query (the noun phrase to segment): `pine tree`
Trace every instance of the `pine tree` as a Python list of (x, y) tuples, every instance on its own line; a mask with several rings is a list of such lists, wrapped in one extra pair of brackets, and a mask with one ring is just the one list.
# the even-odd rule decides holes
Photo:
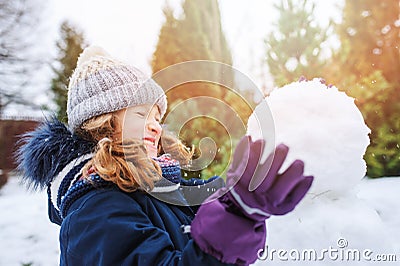
[[(192, 119), (182, 126), (178, 123), (179, 117), (176, 117), (176, 121), (169, 121), (174, 130), (179, 130), (180, 138), (189, 146), (194, 145), (198, 147), (200, 140), (210, 136), (215, 141), (219, 150), (211, 166), (201, 172), (185, 172), (186, 177), (209, 177), (213, 174), (220, 174), (220, 170), (226, 168), (230, 158), (231, 142), (226, 141), (231, 132), (227, 132), (220, 122), (209, 117), (220, 117), (224, 111), (210, 104), (197, 102), (196, 97), (206, 96), (225, 103), (235, 109), (237, 114), (246, 122), (251, 110), (249, 103), (242, 99), (233, 90), (233, 72), (227, 73), (222, 73), (222, 68), (215, 67), (209, 68), (198, 67), (195, 72), (211, 75), (227, 87), (205, 82), (190, 82), (175, 87), (167, 91), (168, 103), (169, 107), (166, 116), (177, 106), (187, 100), (192, 101), (189, 110), (185, 110), (183, 115), (192, 114)], [(209, 60), (232, 65), (232, 56), (222, 29), (220, 13), (217, 0), (185, 0), (182, 5), (183, 13), (181, 17), (176, 18), (171, 7), (167, 5), (164, 9), (165, 22), (160, 30), (159, 39), (152, 60), (152, 69), (155, 76), (162, 70), (174, 64), (194, 60)], [(185, 79), (185, 73), (175, 73), (168, 77), (174, 85), (177, 80)], [(202, 113), (206, 107), (208, 117), (198, 117), (198, 114)], [(233, 118), (227, 115), (220, 120), (224, 122), (229, 121)], [(175, 111), (174, 116), (179, 116)]]
[(371, 143), (368, 148), (365, 157), (367, 164), (367, 176), (374, 177), (400, 175), (400, 123), (398, 117), (400, 117), (400, 54), (399, 50), (400, 40), (399, 30), (400, 26), (400, 5), (398, 0), (375, 1), (371, 0), (347, 0), (343, 12), (343, 22), (336, 28), (341, 42), (341, 49), (334, 55), (329, 81), (346, 91), (349, 95), (356, 98), (356, 102), (362, 113), (367, 124), (372, 131), (370, 135)]
[[(159, 40), (153, 55), (152, 66), (153, 74), (169, 66), (179, 63), (194, 60), (206, 60), (215, 61), (229, 65), (232, 65), (232, 57), (229, 48), (222, 30), (220, 14), (217, 0), (187, 0), (182, 3), (183, 12), (182, 17), (178, 18), (174, 17), (172, 8), (167, 5), (164, 9), (165, 22), (160, 31)], [(174, 93), (170, 92), (168, 96), (170, 103), (202, 95), (207, 95), (218, 98), (224, 98), (226, 90), (216, 85), (206, 84), (203, 82), (195, 82), (190, 84), (185, 84), (174, 89)], [(212, 74), (217, 80), (221, 74), (219, 69), (200, 69), (200, 66), (197, 71), (208, 77)], [(232, 85), (233, 78), (224, 73), (224, 84)], [(176, 81), (180, 79), (179, 75), (183, 76), (183, 80), (186, 73), (175, 73), (175, 76), (170, 78)]]
[(313, 15), (315, 5), (307, 0), (281, 0), (279, 4), (274, 5), (280, 16), (274, 30), (269, 35), (266, 40), (267, 50), (267, 62), (271, 75), (273, 76), (275, 85), (279, 87), (291, 82), (296, 81), (302, 76), (311, 79), (314, 77), (323, 77), (323, 68), (326, 62), (322, 57), (321, 44), (327, 40), (327, 32), (331, 27), (331, 23), (328, 27), (323, 28), (317, 24)]
[(57, 116), (62, 122), (67, 122), (66, 107), (67, 109), (67, 90), (69, 79), (72, 74), (74, 69), (76, 68), (77, 60), (85, 45), (83, 33), (66, 21), (62, 23), (60, 30), (61, 40), (57, 42), (57, 47), (59, 51), (59, 55), (57, 60), (58, 66), (53, 68), (54, 73), (55, 75), (51, 83), (51, 89), (54, 94), (54, 99), (57, 105)]
[(173, 9), (167, 4), (163, 10), (165, 18), (165, 22), (160, 31), (158, 43), (152, 59), (152, 69), (154, 74), (168, 66), (178, 63), (191, 60), (211, 60), (221, 62), (232, 66), (232, 57), (229, 48), (222, 30), (220, 14), (217, 0), (185, 0), (183, 3), (183, 13), (182, 18), (175, 18), (173, 14)]
[(183, 62), (185, 60), (180, 57), (180, 52), (178, 42), (176, 35), (176, 29), (178, 21), (174, 16), (172, 7), (167, 3), (163, 10), (165, 21), (161, 29), (160, 30), (159, 37), (155, 52), (153, 54), (152, 63), (152, 70), (154, 74), (161, 70), (169, 66), (179, 62)]

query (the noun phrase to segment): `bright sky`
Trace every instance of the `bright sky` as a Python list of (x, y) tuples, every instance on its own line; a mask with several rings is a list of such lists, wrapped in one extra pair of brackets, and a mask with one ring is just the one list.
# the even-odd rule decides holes
[[(162, 8), (167, 1), (180, 12), (181, 2), (184, 0), (153, 0), (149, 1), (129, 0), (116, 0), (112, 1), (104, 0), (60, 0), (52, 2), (54, 19), (58, 21), (67, 18), (72, 21), (83, 29), (90, 43), (101, 45), (112, 54), (135, 65), (148, 74), (151, 75), (150, 61), (156, 45), (160, 28), (164, 20)], [(264, 80), (268, 80), (263, 56), (265, 52), (265, 47), (263, 41), (270, 31), (277, 16), (273, 4), (279, 2), (275, 0), (253, 0), (249, 1), (239, 0), (219, 0), (223, 29), (232, 51), (235, 67), (246, 74), (258, 85)], [(322, 1), (312, 0), (317, 4), (315, 16), (321, 24), (326, 24), (329, 18), (339, 19), (340, 13), (334, 5), (341, 4), (343, 0), (326, 0)]]

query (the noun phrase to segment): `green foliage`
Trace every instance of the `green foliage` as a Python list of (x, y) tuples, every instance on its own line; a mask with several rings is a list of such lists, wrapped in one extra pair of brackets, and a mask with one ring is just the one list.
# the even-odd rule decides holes
[(315, 6), (307, 0), (281, 0), (279, 4), (274, 5), (280, 15), (274, 31), (271, 32), (266, 40), (267, 50), (267, 61), (271, 75), (273, 76), (275, 85), (279, 87), (297, 80), (302, 76), (312, 79), (314, 77), (323, 77), (323, 68), (325, 61), (322, 57), (322, 50), (321, 46), (327, 39), (327, 32), (331, 29), (331, 25), (324, 29), (317, 24), (313, 15)]
[(399, 175), (400, 171), (400, 120), (398, 119), (400, 112), (399, 97), (395, 95), (393, 86), (384, 79), (382, 71), (378, 70), (363, 78), (351, 88), (348, 91), (350, 95), (357, 98), (356, 102), (359, 108), (362, 113), (367, 124), (371, 129), (370, 138), (371, 142), (367, 149), (366, 153), (364, 157), (367, 163), (367, 175), (370, 177), (393, 176)]
[(53, 68), (54, 76), (51, 82), (51, 89), (54, 94), (54, 99), (57, 105), (57, 116), (62, 122), (67, 122), (66, 107), (67, 109), (67, 96), (68, 92), (67, 90), (69, 79), (72, 74), (74, 69), (76, 68), (77, 60), (85, 45), (84, 41), (84, 37), (82, 33), (67, 22), (63, 22), (60, 29), (61, 39), (57, 42), (57, 46), (59, 53), (57, 60), (58, 66)]
[[(210, 102), (202, 104), (197, 97), (206, 96), (224, 103), (234, 109), (239, 118), (246, 122), (248, 117), (251, 113), (250, 103), (248, 103), (232, 91), (229, 86), (233, 86), (233, 73), (224, 73), (221, 82), (230, 88), (208, 82), (189, 82), (167, 90), (167, 96), (169, 104), (166, 117), (171, 118), (167, 122), (171, 131), (176, 132), (187, 146), (196, 145), (196, 157), (201, 156), (199, 149), (200, 140), (209, 137), (213, 139), (217, 146), (217, 153), (212, 163), (205, 169), (201, 171), (184, 171), (184, 177), (195, 177), (208, 178), (214, 175), (223, 175), (223, 171), (227, 166), (232, 150), (231, 138), (239, 138), (238, 133), (245, 134), (244, 130), (236, 129), (232, 132), (228, 132), (224, 125), (234, 123), (232, 115), (227, 114), (220, 108), (213, 106)], [(220, 20), (220, 13), (217, 0), (185, 0), (182, 5), (183, 13), (181, 17), (176, 18), (171, 7), (167, 5), (164, 9), (165, 22), (160, 30), (159, 39), (152, 60), (152, 70), (155, 74), (171, 65), (192, 60), (207, 60), (220, 62), (232, 66), (232, 56), (223, 32)], [(222, 78), (221, 69), (203, 69), (199, 67), (196, 72), (215, 76), (218, 80)], [(175, 73), (169, 77), (173, 85), (178, 80), (184, 80), (186, 73)], [(190, 102), (190, 106), (180, 111), (175, 111), (186, 101)], [(183, 124), (180, 119), (183, 116), (193, 118)]]
[(368, 162), (367, 169), (368, 175), (369, 177), (394, 176), (398, 176), (400, 172), (400, 121), (397, 117), (397, 119), (392, 118), (390, 122), (384, 124), (376, 130), (371, 135), (371, 145), (369, 146), (365, 156), (366, 161)]
[(399, 137), (400, 97), (400, 46), (399, 23), (400, 12), (398, 0), (377, 1), (373, 0), (346, 0), (343, 12), (343, 22), (334, 26), (341, 43), (340, 49), (334, 53), (329, 60), (323, 60), (320, 56), (322, 43), (327, 40), (327, 33), (332, 26), (332, 23), (325, 30), (316, 25), (312, 14), (314, 6), (308, 4), (307, 0), (281, 0), (279, 5), (275, 6), (280, 13), (280, 17), (276, 27), (276, 32), (270, 34), (266, 42), (268, 46), (267, 55), (267, 61), (276, 85), (281, 86), (287, 83), (295, 81), (302, 75), (311, 78), (315, 76), (321, 76), (356, 99), (356, 103), (362, 113), (366, 123), (371, 130), (370, 138), (371, 142), (364, 157), (367, 163), (367, 175), (371, 177), (390, 176), (400, 176), (400, 141)]
[(222, 62), (232, 66), (232, 60), (231, 53), (222, 30), (220, 14), (217, 0), (187, 0), (182, 3), (183, 15), (179, 18), (175, 18), (171, 7), (166, 5), (163, 10), (165, 18), (165, 22), (160, 30), (159, 39), (152, 60), (152, 66), (153, 74), (169, 66), (174, 64), (191, 60), (209, 60)]
[(354, 75), (349, 75), (342, 79), (341, 89), (345, 91), (349, 96), (356, 98), (356, 101), (359, 108), (365, 108), (364, 105), (368, 104), (375, 101), (375, 103), (379, 102), (383, 103), (386, 99), (387, 95), (383, 92), (389, 89), (391, 85), (387, 82), (383, 75), (382, 71), (376, 70), (368, 75), (358, 78)]
[(207, 168), (202, 171), (202, 178), (208, 178), (212, 176), (218, 175), (224, 178), (226, 178), (226, 173), (230, 164), (230, 159), (231, 159), (233, 155), (234, 147), (236, 147), (237, 141), (238, 143), (237, 139), (232, 142), (228, 139), (223, 139), (226, 141), (225, 142), (221, 144), (219, 149), (217, 153), (220, 157), (219, 156), (218, 161), (213, 162), (210, 167)]
[[(223, 105), (219, 106), (211, 104), (207, 99), (202, 100), (194, 100), (187, 102), (189, 106), (178, 107), (186, 103), (180, 102), (174, 102), (177, 106), (172, 105), (173, 115), (168, 116), (166, 122), (169, 130), (173, 132), (177, 132), (180, 138), (186, 145), (190, 147), (194, 144), (195, 152), (194, 161), (199, 160), (199, 157), (206, 157), (210, 158), (208, 152), (212, 151), (216, 151), (215, 156), (207, 167), (199, 171), (188, 170), (184, 172), (184, 177), (190, 178), (194, 177), (198, 177), (206, 179), (216, 175), (224, 176), (232, 155), (233, 148), (238, 139), (245, 134), (245, 123), (242, 118), (226, 111)], [(207, 138), (211, 139), (215, 144), (215, 148), (208, 146), (209, 150), (199, 144)], [(173, 109), (176, 108), (183, 108), (176, 111)], [(232, 110), (237, 114), (239, 110)], [(250, 107), (248, 113), (250, 116)]]
[(341, 48), (334, 56), (330, 65), (331, 70), (328, 81), (343, 89), (350, 95), (356, 98), (356, 102), (364, 117), (366, 123), (371, 130), (370, 138), (371, 142), (364, 157), (367, 163), (367, 175), (371, 177), (400, 176), (400, 128), (399, 124), (400, 110), (400, 96), (399, 92), (400, 86), (400, 54), (399, 49), (400, 37), (398, 33), (399, 2), (395, 0), (382, 1), (366, 0), (347, 0), (343, 12), (343, 23), (338, 25), (336, 29), (341, 41)]
[(342, 71), (351, 72), (359, 78), (369, 75), (376, 70), (381, 70), (386, 80), (393, 84), (399, 84), (400, 80), (400, 75), (398, 74), (400, 70), (400, 54), (399, 50), (400, 40), (398, 33), (398, 21), (400, 13), (398, 0), (374, 1), (376, 0), (347, 0), (343, 12), (343, 23), (337, 26), (337, 31), (341, 42), (349, 44), (346, 48), (346, 62), (342, 66)]

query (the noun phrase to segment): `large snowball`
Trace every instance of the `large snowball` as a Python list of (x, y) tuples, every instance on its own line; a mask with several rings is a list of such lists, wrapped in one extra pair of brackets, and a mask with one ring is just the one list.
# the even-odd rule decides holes
[[(309, 194), (315, 195), (324, 194), (336, 197), (338, 193), (343, 193), (352, 188), (366, 175), (366, 165), (363, 156), (369, 143), (369, 129), (366, 125), (360, 112), (355, 104), (354, 99), (341, 92), (335, 87), (327, 87), (317, 79), (311, 81), (295, 82), (273, 91), (265, 100), (267, 104), (263, 103), (258, 106), (249, 119), (248, 126), (248, 133), (255, 140), (267, 135), (266, 132), (275, 131), (275, 144), (284, 143), (289, 147), (288, 159), (284, 168), (296, 158), (305, 161), (305, 174), (314, 175), (315, 179)], [(273, 124), (264, 118), (266, 115), (265, 106), (269, 107), (273, 120)], [(266, 139), (271, 145), (274, 140)]]
[[(333, 86), (329, 88), (316, 79), (312, 81), (296, 82), (275, 90), (255, 109), (248, 122), (248, 133), (254, 139), (264, 138), (269, 143), (265, 152), (270, 153), (276, 144), (285, 143), (290, 148), (284, 169), (297, 158), (305, 161), (305, 173), (315, 177), (310, 191), (294, 211), (284, 216), (274, 216), (267, 220), (268, 234), (266, 243), (268, 248), (276, 250), (283, 249), (288, 252), (292, 249), (302, 252), (312, 249), (320, 255), (322, 250), (332, 247), (340, 252), (373, 250), (375, 254), (392, 251), (393, 246), (378, 213), (357, 197), (355, 187), (366, 174), (366, 165), (363, 156), (369, 143), (369, 131), (353, 99)], [(325, 256), (324, 260), (310, 261), (272, 260), (271, 258), (258, 261), (255, 265), (364, 265), (365, 261), (355, 261), (331, 260)], [(342, 241), (347, 243), (345, 247), (341, 246)]]

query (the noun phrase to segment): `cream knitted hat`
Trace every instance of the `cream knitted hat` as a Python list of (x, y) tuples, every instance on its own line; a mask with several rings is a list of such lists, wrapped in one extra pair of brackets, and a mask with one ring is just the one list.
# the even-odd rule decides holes
[(67, 111), (69, 127), (73, 132), (77, 129), (87, 120), (98, 115), (115, 111), (132, 106), (144, 104), (156, 104), (159, 108), (161, 116), (165, 114), (167, 106), (166, 96), (163, 90), (154, 80), (147, 78), (141, 71), (134, 67), (113, 58), (102, 48), (94, 46), (90, 46), (83, 51), (78, 60), (76, 68), (71, 77), (68, 88), (68, 94)]

